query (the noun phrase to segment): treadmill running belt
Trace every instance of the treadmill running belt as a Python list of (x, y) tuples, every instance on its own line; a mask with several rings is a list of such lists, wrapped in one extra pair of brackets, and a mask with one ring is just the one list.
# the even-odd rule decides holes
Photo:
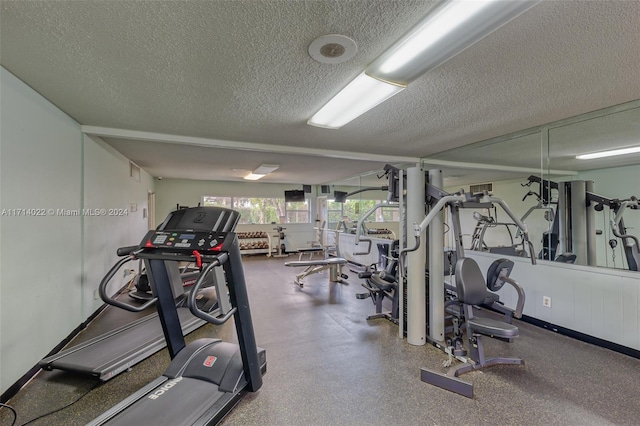
[[(90, 375), (106, 381), (165, 347), (166, 343), (161, 325), (157, 314), (151, 314), (132, 323), (46, 358), (40, 361), (39, 365), (46, 370), (57, 369)], [(190, 313), (187, 307), (177, 309), (184, 336), (185, 335), (205, 324), (203, 320), (197, 318)]]

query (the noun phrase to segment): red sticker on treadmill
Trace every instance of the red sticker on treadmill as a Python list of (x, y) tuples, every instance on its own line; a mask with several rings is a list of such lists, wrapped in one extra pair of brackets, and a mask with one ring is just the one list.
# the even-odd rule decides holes
[(217, 359), (217, 357), (215, 356), (209, 355), (211, 356), (207, 356), (207, 357), (203, 363), (204, 366), (207, 367), (212, 367), (215, 362)]

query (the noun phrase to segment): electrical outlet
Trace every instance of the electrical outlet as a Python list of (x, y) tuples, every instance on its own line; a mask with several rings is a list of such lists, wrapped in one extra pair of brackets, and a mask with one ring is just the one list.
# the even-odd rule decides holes
[(543, 296), (543, 306), (549, 308), (551, 308), (551, 298), (547, 296)]
[(94, 290), (94, 300), (98, 300), (99, 298), (99, 292), (97, 288), (95, 289)]

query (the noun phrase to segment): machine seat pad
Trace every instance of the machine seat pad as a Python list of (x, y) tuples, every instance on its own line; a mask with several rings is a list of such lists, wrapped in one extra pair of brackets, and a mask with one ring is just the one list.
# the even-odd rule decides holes
[(347, 263), (347, 259), (336, 257), (331, 258), (314, 260), (309, 260), (293, 261), (285, 262), (285, 266), (293, 267), (312, 266), (322, 266), (339, 265), (343, 265)]
[(376, 274), (373, 274), (369, 279), (370, 282), (378, 288), (383, 291), (390, 291), (396, 288), (398, 286), (394, 283), (391, 283), (381, 278)]
[(490, 304), (495, 303), (499, 302), (500, 298), (498, 294), (489, 291), (488, 290), (483, 303), (483, 304), (488, 305), (492, 305)]
[(489, 318), (479, 317), (475, 317), (471, 319), (466, 319), (473, 332), (489, 336), (493, 336), (501, 338), (510, 338), (519, 336), (519, 331), (517, 327), (511, 324), (505, 323), (505, 322)]

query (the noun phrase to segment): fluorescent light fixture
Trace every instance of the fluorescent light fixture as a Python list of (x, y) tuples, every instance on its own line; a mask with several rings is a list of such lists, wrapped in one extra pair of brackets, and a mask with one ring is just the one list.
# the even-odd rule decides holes
[(362, 72), (336, 95), (315, 114), (308, 120), (308, 124), (319, 127), (334, 129), (338, 129), (397, 93), (403, 90), (405, 86), (387, 83), (371, 77)]
[(257, 180), (271, 173), (279, 168), (279, 165), (267, 164), (263, 164), (252, 172), (245, 176), (244, 177), (245, 180)]
[(259, 174), (249, 173), (248, 175), (244, 176), (244, 178), (242, 179), (249, 180), (258, 180), (267, 175), (263, 174)]
[(273, 172), (279, 168), (279, 165), (269, 164), (263, 164), (253, 171), (254, 174), (261, 174), (265, 175)]
[(612, 150), (592, 153), (579, 155), (575, 157), (576, 159), (585, 160), (601, 158), (613, 156), (623, 155), (636, 153), (640, 153), (640, 146), (632, 147)]
[(309, 120), (307, 124), (336, 130), (405, 88), (412, 81), (456, 55), (541, 1), (539, 0), (450, 0), (437, 7), (412, 29), (368, 66), (366, 70), (344, 88)]
[(457, 1), (453, 0), (445, 3), (430, 13), (419, 23), (373, 62), (367, 69), (367, 74), (383, 80), (405, 85), (463, 51), (539, 2), (516, 0), (512, 1), (494, 0)]

